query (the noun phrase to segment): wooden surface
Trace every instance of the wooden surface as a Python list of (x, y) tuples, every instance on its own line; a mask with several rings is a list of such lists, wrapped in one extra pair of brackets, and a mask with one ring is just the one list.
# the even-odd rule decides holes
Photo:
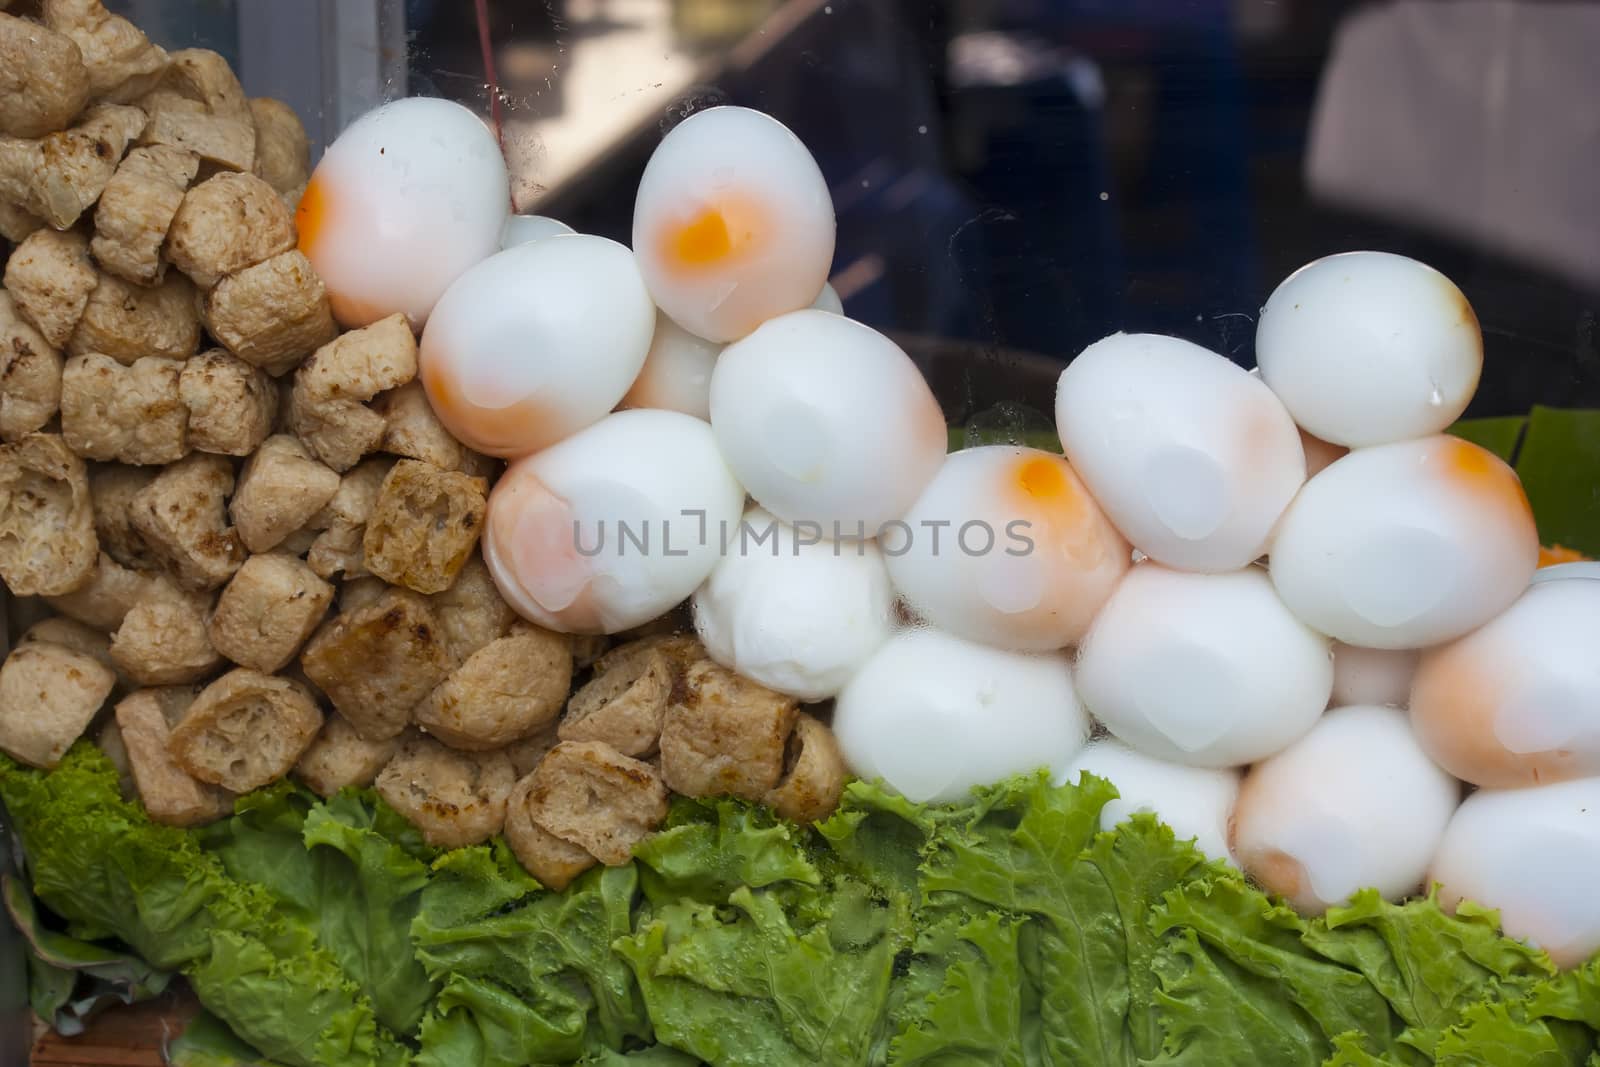
[(69, 1038), (46, 1031), (34, 1042), (31, 1058), (32, 1067), (165, 1067), (163, 1049), (167, 1042), (178, 1036), (198, 1010), (198, 1004), (186, 987), (141, 1004), (114, 1008), (96, 1017), (84, 1034)]

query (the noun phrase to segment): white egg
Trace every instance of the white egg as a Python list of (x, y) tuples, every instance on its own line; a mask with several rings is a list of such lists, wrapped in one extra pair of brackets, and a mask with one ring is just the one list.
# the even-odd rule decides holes
[(1331, 702), (1333, 706), (1361, 705), (1407, 706), (1419, 655), (1415, 650), (1372, 649), (1335, 642), (1333, 648), (1334, 669)]
[(1600, 775), (1600, 659), (1595, 646), (1600, 633), (1600, 581), (1576, 577), (1534, 582), (1513, 605), (1481, 627), (1454, 642), (1423, 653), (1411, 694), (1412, 723), (1427, 751), (1446, 769), (1473, 784), (1496, 788), (1525, 786)]
[(1294, 617), (1277, 596), (1266, 573), (1256, 566), (1224, 574), (1195, 574), (1144, 562), (1130, 570), (1099, 614), (1078, 654), (1078, 690), (1089, 710), (1123, 741), (1150, 756), (1202, 767), (1228, 767), (1252, 762), (1283, 748), (1310, 729), (1327, 705), (1333, 673), (1329, 641)]
[(509, 178), (498, 144), (484, 123), (467, 108), (447, 100), (417, 97), (393, 101), (361, 116), (329, 145), (300, 198), (296, 212), (299, 246), (325, 285), (334, 315), (347, 329), (364, 326), (398, 312), (407, 315), (414, 330), (420, 330), (445, 290), (467, 269), (497, 251), (510, 209)]
[(1271, 544), (1270, 569), (1274, 583), (1291, 610), (1308, 624), (1344, 642), (1371, 648), (1420, 648), (1450, 640), (1482, 625), (1517, 598), (1534, 572), (1540, 547), (1528, 501), (1514, 472), (1494, 454), (1453, 436), (1439, 436), (1355, 450), (1312, 478), (1284, 514)]
[(643, 367), (622, 401), (623, 408), (655, 408), (678, 411), (705, 420), (710, 419), (710, 386), (712, 373), (723, 346), (688, 333), (663, 312), (658, 312), (652, 341)]
[(835, 696), (894, 629), (894, 598), (879, 547), (871, 541), (836, 542), (801, 533), (761, 508), (751, 508), (725, 541), (722, 558), (692, 600), (696, 629), (711, 658), (748, 678), (807, 702)]
[(1564, 580), (1574, 578), (1590, 580), (1600, 580), (1600, 562), (1586, 561), (1542, 564), (1530, 581), (1536, 583)]
[(1328, 442), (1357, 448), (1426, 436), (1442, 431), (1464, 412), (1476, 389), (1484, 360), (1479, 323), (1467, 299), (1447, 277), (1423, 263), (1391, 253), (1363, 251), (1328, 256), (1300, 268), (1277, 287), (1263, 308), (1256, 335), (1256, 355), (1264, 378), (1304, 429)]
[(961, 801), (975, 787), (1043, 768), (1057, 774), (1078, 754), (1088, 734), (1089, 721), (1074, 692), (1071, 666), (1060, 654), (1027, 654), (995, 650), (935, 630), (923, 629), (898, 633), (879, 648), (837, 697), (833, 728), (849, 767), (861, 778), (880, 780), (915, 803)]
[(811, 305), (812, 309), (825, 311), (835, 314), (844, 315), (842, 300), (831, 284), (825, 283), (821, 291)]
[(1212, 859), (1229, 859), (1228, 826), (1241, 778), (1236, 770), (1199, 768), (1151, 758), (1109, 737), (1090, 742), (1057, 780), (1057, 784), (1077, 782), (1084, 771), (1108, 780), (1120, 794), (1101, 809), (1100, 828), (1108, 832), (1138, 813), (1150, 813), (1172, 828), (1179, 841), (1193, 839), (1197, 848)]
[(640, 372), (650, 345), (656, 317), (632, 254), (624, 246), (599, 236), (556, 236), (502, 251), (468, 270), (441, 299), (422, 337), (419, 355), (420, 375), (434, 411), (452, 435), (481, 452), (512, 459), (548, 446), (600, 419), (617, 405)]
[(1236, 860), (1262, 887), (1287, 899), (1301, 912), (1313, 914), (1344, 903), (1359, 889), (1374, 887), (1388, 900), (1397, 900), (1421, 888), (1430, 861), (1460, 798), (1460, 784), (1427, 758), (1412, 735), (1402, 710), (1373, 706), (1351, 706), (1329, 710), (1307, 734), (1281, 752), (1258, 763), (1245, 775), (1234, 810), (1232, 844)]
[(537, 241), (552, 236), (576, 234), (573, 228), (554, 218), (535, 215), (512, 215), (507, 219), (499, 247), (503, 249)]
[(969, 449), (950, 455), (910, 510), (882, 537), (891, 578), (914, 610), (937, 627), (972, 640), (1017, 650), (1044, 651), (1076, 644), (1130, 565), (1131, 551), (1064, 458), (1040, 450), (998, 445)]
[(483, 538), (484, 556), (501, 594), (520, 615), (542, 626), (565, 633), (615, 633), (653, 620), (687, 598), (714, 569), (720, 554), (720, 530), (738, 523), (745, 495), (719, 454), (708, 424), (677, 412), (639, 410), (614, 413), (554, 446), (509, 466), (490, 496)]
[(904, 514), (939, 469), (948, 447), (948, 430), (937, 401), (912, 360), (888, 338), (859, 322), (822, 311), (802, 310), (769, 321), (745, 339), (727, 347), (717, 361), (711, 384), (711, 421), (724, 456), (756, 501), (789, 523), (821, 523), (825, 537), (874, 536), (882, 525)]
[(1118, 333), (1089, 346), (1065, 367), (1059, 381), (1056, 402), (1057, 427), (1066, 455), (1098, 501), (1132, 545), (1159, 562), (1189, 570), (1218, 572), (1237, 569), (1261, 557), (1275, 522), (1305, 479), (1305, 460), (1296, 426), (1267, 386), (1225, 358), (1181, 339), (1156, 335)]
[(1600, 869), (1600, 778), (1587, 778), (1523, 789), (1479, 790), (1460, 805), (1442, 837), (1428, 876), (1440, 885), (1440, 901), (1452, 910), (1463, 898), (1497, 910), (1504, 933), (1544, 949), (1560, 968), (1578, 967), (1600, 949), (1600, 893), (1595, 893), (1594, 872)]

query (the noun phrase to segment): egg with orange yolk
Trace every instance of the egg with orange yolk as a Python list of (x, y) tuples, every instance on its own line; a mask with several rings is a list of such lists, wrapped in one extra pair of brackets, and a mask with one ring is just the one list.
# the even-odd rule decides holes
[(654, 331), (645, 363), (620, 404), (625, 408), (654, 408), (678, 411), (706, 420), (710, 419), (710, 389), (712, 373), (723, 346), (690, 334), (663, 312), (658, 312)]
[(968, 449), (950, 455), (910, 510), (881, 535), (891, 578), (914, 611), (936, 626), (969, 639), (1016, 650), (1041, 651), (1077, 644), (1131, 563), (1131, 550), (1063, 457), (1035, 449), (996, 445)]
[(896, 344), (868, 326), (839, 315), (810, 309), (779, 316), (721, 353), (712, 376), (710, 400), (711, 423), (724, 456), (756, 501), (787, 523), (818, 523), (826, 537), (872, 537), (911, 506), (942, 464), (948, 445), (948, 428), (938, 404), (916, 365)]
[(1146, 560), (1132, 567), (1101, 609), (1077, 655), (1077, 688), (1088, 709), (1125, 743), (1154, 758), (1201, 767), (1223, 768), (1249, 763), (1276, 752), (1309, 730), (1327, 706), (1333, 671), (1328, 640), (1294, 617), (1280, 600), (1264, 570), (1254, 566), (1223, 574), (1183, 573)]
[(440, 300), (421, 338), (418, 370), (435, 415), (456, 438), (486, 455), (514, 458), (542, 449), (599, 420), (619, 403), (643, 367), (655, 325), (655, 314), (631, 251), (616, 242), (590, 235), (559, 235), (494, 254), (465, 272)]
[(468, 268), (497, 251), (510, 210), (508, 171), (494, 136), (478, 117), (461, 105), (441, 99), (415, 97), (393, 101), (359, 117), (330, 144), (312, 174), (297, 206), (298, 245), (323, 280), (335, 318), (346, 328), (361, 327), (398, 312), (406, 314), (414, 330), (420, 330), (443, 292)]
[(1306, 478), (1306, 462), (1298, 432), (1286, 409), (1261, 381), (1220, 355), (1183, 340), (1159, 335), (1118, 333), (1091, 345), (1069, 363), (1058, 381), (1055, 415), (1065, 455), (1108, 515), (1134, 547), (1161, 563), (1188, 570), (1218, 572), (1235, 570), (1261, 557), (1277, 519)]
[(1423, 654), (1411, 691), (1412, 723), (1425, 748), (1450, 772), (1473, 784), (1495, 788), (1518, 787), (1600, 775), (1600, 657), (1595, 656), (1595, 640), (1600, 631), (1600, 581), (1579, 577), (1536, 581), (1509, 608), (1468, 635)]
[(1429, 879), (1439, 883), (1439, 902), (1452, 912), (1463, 899), (1496, 910), (1504, 933), (1545, 950), (1559, 968), (1579, 967), (1600, 949), (1600, 895), (1594, 891), (1594, 872), (1600, 868), (1600, 778), (1593, 777), (1527, 788), (1477, 790), (1462, 803), (1446, 829), (1430, 868)]
[(811, 306), (826, 282), (835, 244), (835, 217), (827, 185), (813, 157), (794, 134), (774, 118), (747, 108), (722, 106), (699, 112), (674, 127), (652, 153), (638, 186), (633, 219), (633, 243), (654, 301), (688, 332), (721, 344), (739, 339), (772, 317)]
[(1528, 501), (1513, 470), (1491, 452), (1450, 435), (1354, 450), (1309, 480), (1282, 517), (1271, 546), (1269, 570), (1281, 596), (1295, 614), (1320, 631), (1349, 644), (1382, 649), (1422, 648), (1454, 639), (1489, 621), (1521, 595), (1535, 569), (1540, 547)]
[(707, 423), (674, 411), (638, 410), (617, 412), (549, 448), (512, 464), (497, 482), (489, 500), (483, 538), (483, 555), (500, 594), (522, 617), (560, 633), (613, 634), (654, 620), (687, 598), (707, 578), (720, 557), (720, 532), (739, 522), (745, 494), (722, 459)]
[(1232, 845), (1237, 862), (1264, 888), (1286, 898), (1301, 913), (1319, 914), (1330, 907), (1345, 904), (1356, 891), (1370, 886), (1391, 902), (1421, 889), (1428, 866), (1460, 799), (1460, 784), (1427, 758), (1412, 735), (1402, 710), (1375, 706), (1353, 706), (1331, 709), (1302, 738), (1252, 767), (1243, 780), (1233, 812)]

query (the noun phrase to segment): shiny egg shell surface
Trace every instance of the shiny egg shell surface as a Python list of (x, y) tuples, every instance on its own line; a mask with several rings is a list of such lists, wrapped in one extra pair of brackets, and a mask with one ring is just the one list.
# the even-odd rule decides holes
[(1150, 813), (1172, 828), (1178, 840), (1193, 839), (1197, 848), (1211, 859), (1229, 859), (1228, 826), (1239, 787), (1240, 773), (1231, 769), (1198, 768), (1149, 757), (1110, 737), (1091, 741), (1057, 779), (1057, 784), (1076, 784), (1084, 771), (1109, 781), (1117, 790), (1118, 798), (1108, 801), (1100, 811), (1100, 829), (1108, 832), (1138, 813)]
[(553, 218), (534, 215), (512, 215), (507, 219), (501, 240), (501, 249), (534, 242), (552, 236), (574, 234), (573, 228)]
[(621, 404), (624, 408), (654, 408), (678, 411), (707, 421), (710, 417), (710, 390), (712, 373), (723, 346), (688, 333), (663, 312), (658, 311), (655, 328), (645, 362)]

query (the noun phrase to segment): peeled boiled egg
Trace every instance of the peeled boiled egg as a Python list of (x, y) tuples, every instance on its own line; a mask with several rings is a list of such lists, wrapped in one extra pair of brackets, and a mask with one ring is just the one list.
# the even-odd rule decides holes
[(462, 275), (439, 302), (423, 334), (419, 351), (420, 374), (434, 412), (455, 437), (482, 453), (513, 458), (541, 449), (599, 420), (623, 398), (643, 366), (655, 326), (655, 313), (631, 252), (618, 243), (596, 236), (567, 234), (517, 246), (485, 259)]
[(707, 420), (710, 416), (710, 387), (712, 372), (723, 346), (690, 334), (662, 312), (657, 312), (654, 332), (643, 367), (622, 402), (624, 408), (657, 408), (677, 411)]
[(1559, 967), (1577, 967), (1600, 950), (1600, 895), (1594, 890), (1594, 872), (1600, 868), (1600, 778), (1587, 778), (1523, 789), (1481, 790), (1465, 799), (1446, 828), (1431, 867), (1430, 880), (1440, 883), (1440, 901), (1451, 909), (1464, 898), (1497, 910), (1504, 933), (1544, 949)]
[(1225, 358), (1181, 339), (1157, 335), (1119, 333), (1092, 344), (1067, 365), (1059, 380), (1056, 402), (1057, 429), (1067, 457), (1109, 516), (1134, 547), (1161, 563), (1196, 571), (1233, 571), (1261, 557), (1275, 522), (1305, 479), (1306, 464), (1297, 429), (1284, 407), (1264, 384)]
[(689, 332), (716, 342), (736, 341), (770, 318), (810, 306), (826, 281), (834, 250), (835, 220), (829, 189), (814, 159), (797, 137), (776, 119), (751, 109), (723, 106), (696, 113), (672, 129), (652, 154), (637, 189), (632, 236), (648, 286), (658, 305)]
[(1193, 839), (1197, 848), (1212, 859), (1229, 859), (1228, 825), (1239, 787), (1239, 774), (1236, 770), (1201, 768), (1155, 759), (1108, 737), (1090, 742), (1057, 780), (1057, 784), (1076, 783), (1082, 771), (1093, 774), (1115, 785), (1119, 796), (1101, 808), (1100, 828), (1107, 832), (1139, 813), (1150, 813), (1172, 828), (1178, 840)]
[(1249, 763), (1279, 750), (1308, 731), (1327, 706), (1333, 671), (1328, 640), (1294, 617), (1277, 596), (1266, 573), (1257, 566), (1222, 574), (1196, 574), (1143, 561), (1128, 573), (1100, 612), (1078, 654), (1078, 691), (1091, 712), (1122, 740), (1147, 755), (1201, 767), (1226, 767)]
[(1334, 707), (1359, 704), (1407, 707), (1419, 654), (1414, 650), (1371, 649), (1335, 642), (1333, 646), (1334, 669), (1331, 702)]
[(1494, 454), (1453, 436), (1438, 436), (1355, 450), (1312, 478), (1284, 514), (1271, 546), (1270, 571), (1280, 594), (1297, 617), (1343, 642), (1372, 648), (1421, 648), (1453, 639), (1488, 621), (1518, 597), (1534, 571), (1540, 547), (1528, 501), (1514, 472)]
[(497, 251), (511, 209), (507, 168), (494, 136), (477, 116), (461, 105), (441, 99), (415, 97), (393, 101), (359, 117), (330, 144), (307, 183), (296, 210), (299, 246), (325, 285), (335, 318), (346, 328), (361, 327), (398, 312), (406, 314), (414, 330), (420, 330), (445, 290), (467, 269)]
[(1352, 706), (1329, 710), (1308, 733), (1281, 752), (1258, 763), (1246, 774), (1234, 809), (1232, 842), (1235, 858), (1265, 889), (1283, 896), (1303, 913), (1317, 913), (1345, 902), (1359, 889), (1372, 887), (1391, 901), (1420, 889), (1431, 858), (1459, 800), (1460, 785), (1426, 756), (1415, 741), (1402, 710), (1373, 706)]
[(609, 634), (644, 624), (685, 600), (710, 573), (720, 557), (719, 531), (738, 522), (745, 494), (723, 461), (707, 423), (673, 411), (639, 410), (614, 413), (551, 447), (510, 465), (490, 495), (483, 539), (484, 557), (502, 597), (521, 615), (544, 627), (566, 633)]
[(1474, 784), (1496, 788), (1525, 786), (1600, 775), (1600, 659), (1594, 646), (1600, 631), (1600, 582), (1581, 577), (1534, 582), (1509, 608), (1472, 633), (1422, 655), (1411, 694), (1412, 722), (1425, 748), (1446, 770)]
[(1059, 774), (1078, 753), (1088, 735), (1089, 721), (1074, 692), (1071, 667), (1061, 654), (1028, 654), (992, 649), (930, 628), (900, 632), (882, 645), (844, 688), (836, 700), (833, 727), (847, 763), (860, 778), (881, 780), (914, 802), (953, 802), (965, 798), (974, 787), (1042, 768)]
[(575, 234), (573, 228), (553, 218), (534, 215), (512, 215), (507, 219), (501, 239), (501, 248), (503, 249), (540, 240), (553, 236)]
[(1063, 648), (1080, 640), (1131, 562), (1131, 551), (1064, 458), (1040, 450), (997, 445), (972, 448), (950, 455), (908, 512), (882, 534), (891, 578), (914, 610), (935, 626), (970, 639), (1011, 649), (1037, 651)]
[(840, 297), (831, 284), (825, 283), (821, 291), (811, 305), (812, 309), (825, 311), (835, 314), (843, 315), (843, 305)]
[(810, 702), (835, 696), (863, 664), (889, 637), (895, 624), (894, 597), (879, 547), (871, 541), (836, 542), (797, 530), (761, 508), (752, 508), (726, 539), (721, 559), (692, 600), (696, 629), (710, 656), (721, 664), (768, 687)]
[(1461, 416), (1476, 390), (1484, 360), (1479, 322), (1462, 292), (1440, 272), (1411, 258), (1384, 252), (1362, 251), (1329, 256), (1312, 262), (1289, 276), (1268, 298), (1257, 327), (1256, 354), (1264, 379), (1304, 429), (1330, 443), (1354, 447), (1382, 444), (1439, 433)]
[(906, 512), (938, 470), (948, 447), (948, 430), (938, 403), (912, 360), (888, 338), (860, 322), (818, 310), (803, 310), (772, 319), (743, 340), (727, 347), (717, 361), (711, 384), (711, 422), (725, 457), (756, 501), (788, 523), (821, 523), (825, 537), (875, 536), (882, 525)]

